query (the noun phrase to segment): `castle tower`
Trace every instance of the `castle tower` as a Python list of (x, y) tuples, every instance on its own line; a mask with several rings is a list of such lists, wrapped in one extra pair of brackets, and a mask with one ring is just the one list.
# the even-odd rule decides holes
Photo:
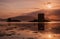
[(44, 19), (45, 21), (44, 17), (44, 13), (40, 13), (42, 14), (38, 14), (38, 31), (44, 31), (45, 30)]

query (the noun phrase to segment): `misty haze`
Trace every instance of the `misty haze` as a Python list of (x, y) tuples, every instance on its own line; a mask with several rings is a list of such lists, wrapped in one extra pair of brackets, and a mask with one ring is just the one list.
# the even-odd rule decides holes
[(60, 0), (0, 0), (0, 39), (60, 39)]

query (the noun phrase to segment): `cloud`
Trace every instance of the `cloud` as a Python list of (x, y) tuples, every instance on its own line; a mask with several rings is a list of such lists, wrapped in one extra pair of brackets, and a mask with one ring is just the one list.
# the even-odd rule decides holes
[(38, 1), (36, 0), (0, 0), (0, 2), (12, 2), (23, 1)]
[(54, 20), (60, 21), (60, 9), (56, 9), (58, 10), (54, 10), (49, 13), (47, 17), (51, 20), (55, 21)]
[(55, 10), (52, 12), (56, 15), (60, 15), (60, 9), (56, 10)]
[(0, 2), (14, 2), (18, 0), (16, 0), (0, 0)]
[[(0, 0), (0, 11), (1, 13), (4, 13), (4, 14), (2, 14), (2, 16), (1, 16), (1, 14), (0, 15), (1, 18), (4, 14), (7, 14), (7, 13), (10, 14), (10, 12), (14, 13), (16, 16), (18, 12), (19, 15), (22, 12), (23, 14), (24, 12), (31, 12), (35, 10), (38, 10), (39, 9), (42, 8), (43, 2), (50, 1), (50, 0)], [(44, 6), (43, 7), (44, 7)], [(16, 14), (15, 13), (16, 13)], [(10, 16), (10, 15), (9, 15)]]

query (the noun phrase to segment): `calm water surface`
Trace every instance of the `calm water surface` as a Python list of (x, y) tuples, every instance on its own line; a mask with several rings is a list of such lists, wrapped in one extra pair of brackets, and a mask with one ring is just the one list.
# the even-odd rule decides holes
[(38, 22), (0, 22), (0, 39), (60, 39), (60, 23), (58, 22), (49, 22), (41, 23), (39, 24), (43, 24), (45, 27), (44, 26), (45, 30), (43, 31), (39, 31), (38, 28)]

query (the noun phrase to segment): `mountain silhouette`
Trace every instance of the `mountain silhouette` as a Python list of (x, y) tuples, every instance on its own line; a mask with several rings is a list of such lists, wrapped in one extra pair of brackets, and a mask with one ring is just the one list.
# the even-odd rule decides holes
[[(38, 14), (44, 13), (46, 18), (45, 18), (45, 22), (46, 20), (47, 22), (52, 20), (53, 21), (58, 20), (56, 21), (60, 20), (59, 16), (60, 18), (60, 9), (55, 9), (57, 10), (46, 10), (48, 11), (44, 10), (41, 10), (30, 12), (24, 15), (17, 16), (13, 17), (10, 18), (13, 20), (20, 20), (22, 22), (31, 22), (32, 21), (33, 22), (38, 20)], [(47, 14), (47, 12), (48, 12), (48, 13)], [(58, 13), (58, 14), (57, 15), (57, 13)], [(46, 17), (46, 16), (47, 16), (48, 17)], [(54, 17), (55, 16), (57, 17)], [(52, 18), (53, 17), (55, 18)]]
[(43, 11), (41, 10), (38, 11), (30, 12), (25, 15), (13, 17), (11, 17), (11, 20), (20, 20), (22, 22), (35, 22), (36, 21), (37, 23), (38, 18), (38, 14), (44, 13), (40, 11)]

